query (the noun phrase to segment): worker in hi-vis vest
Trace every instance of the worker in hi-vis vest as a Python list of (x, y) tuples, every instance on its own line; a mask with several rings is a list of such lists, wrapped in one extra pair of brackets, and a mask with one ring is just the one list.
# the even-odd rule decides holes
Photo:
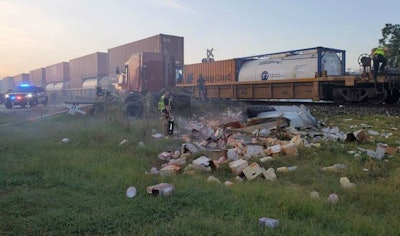
[(387, 59), (386, 61), (386, 56), (385, 54), (387, 53), (388, 49), (387, 47), (382, 48), (378, 47), (380, 48), (373, 48), (371, 52), (372, 57), (373, 61), (373, 77), (376, 82), (378, 73), (384, 73), (386, 65)]
[(173, 133), (169, 132), (169, 123), (172, 118), (171, 109), (171, 100), (170, 93), (168, 90), (164, 90), (158, 104), (158, 108), (161, 112), (162, 116), (162, 131), (163, 135), (166, 135), (171, 134)]

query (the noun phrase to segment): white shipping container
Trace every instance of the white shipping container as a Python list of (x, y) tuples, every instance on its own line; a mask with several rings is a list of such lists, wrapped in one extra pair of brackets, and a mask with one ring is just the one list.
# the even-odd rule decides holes
[(326, 71), (326, 75), (341, 75), (342, 71), (342, 67), (341, 60), (335, 52), (331, 51), (327, 51), (323, 52), (321, 58), (318, 58), (318, 54), (316, 50), (305, 52), (300, 52), (297, 54), (276, 54), (263, 59), (257, 59), (244, 63), (240, 69), (238, 77), (238, 81), (249, 81), (272, 80), (297, 79), (308, 78), (314, 78), (317, 71), (318, 73), (318, 62), (320, 59), (322, 71)]

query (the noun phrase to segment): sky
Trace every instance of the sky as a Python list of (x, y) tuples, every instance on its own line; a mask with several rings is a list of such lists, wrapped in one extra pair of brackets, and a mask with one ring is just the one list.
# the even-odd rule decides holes
[(62, 62), (97, 52), (107, 52), (108, 49), (156, 35), (165, 34), (184, 37), (184, 64), (199, 63), (206, 55), (207, 49), (213, 48), (214, 60), (221, 60), (321, 46), (331, 48), (346, 50), (346, 69), (359, 70), (358, 57), (363, 53), (370, 53), (371, 48), (376, 47), (386, 23), (400, 24), (400, 0), (373, 1), (369, 0), (207, 0), (33, 0), (0, 0), (0, 79), (9, 76), (13, 76)]

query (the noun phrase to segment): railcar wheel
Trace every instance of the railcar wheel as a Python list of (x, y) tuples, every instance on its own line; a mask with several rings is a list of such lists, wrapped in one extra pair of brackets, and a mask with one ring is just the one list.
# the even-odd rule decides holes
[(130, 102), (126, 103), (126, 114), (128, 117), (139, 118), (142, 116), (143, 110), (143, 104), (139, 102), (141, 101), (138, 101), (134, 102)]
[(340, 89), (333, 89), (332, 92), (332, 100), (337, 104), (342, 104), (346, 102), (346, 99), (343, 97)]
[(399, 101), (400, 97), (400, 92), (398, 89), (396, 90), (389, 91), (389, 94), (385, 102), (388, 104), (395, 104)]
[(375, 105), (383, 103), (386, 99), (387, 97), (387, 93), (386, 89), (381, 90), (383, 91), (377, 91), (375, 92), (375, 96), (371, 98), (367, 98), (367, 101), (370, 103)]

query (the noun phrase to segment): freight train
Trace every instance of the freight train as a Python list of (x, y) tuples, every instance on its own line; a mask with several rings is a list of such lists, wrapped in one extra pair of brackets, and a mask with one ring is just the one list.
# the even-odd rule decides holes
[(131, 110), (141, 109), (140, 102), (143, 92), (148, 91), (157, 94), (161, 89), (168, 88), (175, 96), (174, 102), (180, 102), (184, 105), (190, 104), (189, 95), (195, 98), (199, 98), (199, 88), (197, 81), (201, 74), (205, 81), (204, 91), (207, 99), (224, 99), (253, 101), (276, 100), (294, 100), (325, 101), (341, 103), (346, 102), (393, 103), (398, 102), (400, 95), (400, 71), (390, 69), (383, 75), (379, 75), (377, 82), (372, 80), (371, 60), (369, 55), (361, 55), (358, 61), (364, 72), (357, 75), (350, 75), (345, 72), (346, 54), (344, 50), (322, 47), (308, 48), (218, 61), (212, 60), (205, 60), (201, 63), (184, 65), (184, 37), (161, 34), (151, 37), (112, 48), (102, 54), (98, 52), (31, 71), (30, 74), (24, 74), (20, 76), (4, 78), (1, 82), (4, 92), (10, 84), (20, 82), (30, 82), (39, 86), (46, 87), (50, 104), (62, 102), (66, 100), (76, 100), (96, 97), (98, 87), (120, 94), (126, 94), (127, 105), (131, 105)]
[(214, 61), (185, 65), (183, 71), (183, 80), (176, 86), (191, 90), (196, 97), (200, 98), (201, 91), (196, 81), (202, 76), (205, 81), (205, 93), (207, 99), (231, 99), (247, 101), (275, 100), (284, 101), (298, 100), (314, 102), (334, 102), (338, 103), (351, 102), (366, 102), (374, 104), (387, 103), (397, 103), (400, 97), (400, 73), (398, 69), (387, 69), (384, 75), (379, 75), (377, 81), (372, 80), (371, 58), (366, 53), (357, 58), (363, 73), (351, 75), (345, 71), (346, 54), (344, 50), (322, 47), (315, 47), (289, 51), (218, 61)]

